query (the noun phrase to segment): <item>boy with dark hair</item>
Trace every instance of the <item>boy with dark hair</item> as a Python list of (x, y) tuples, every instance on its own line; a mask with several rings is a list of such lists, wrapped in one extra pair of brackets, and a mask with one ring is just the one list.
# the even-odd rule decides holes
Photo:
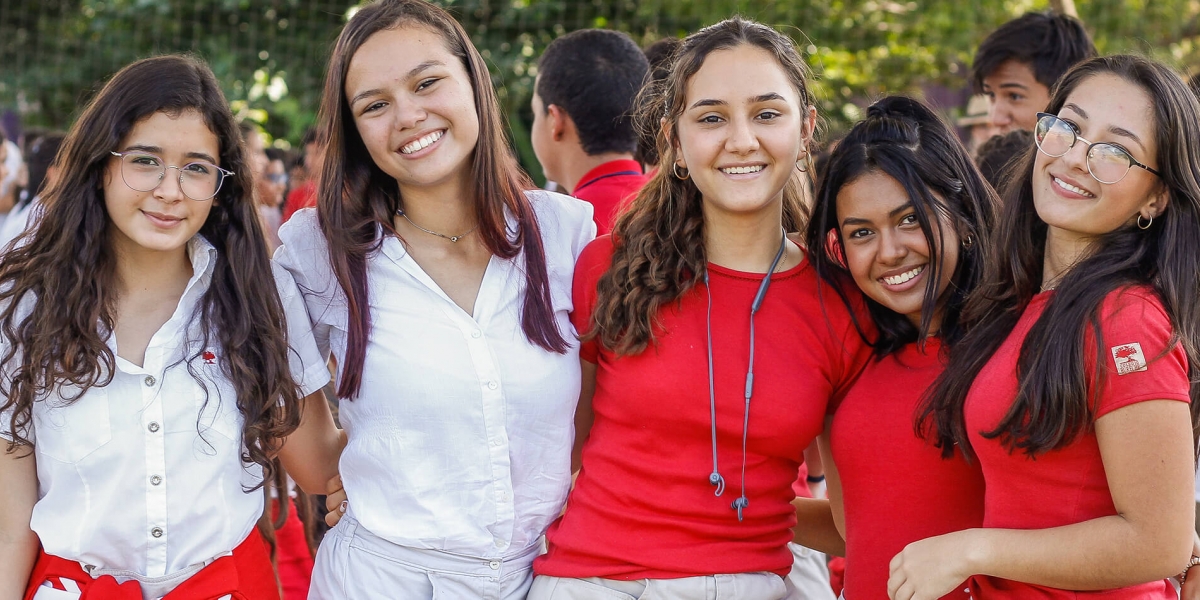
[(548, 180), (553, 180), (574, 196), (592, 204), (599, 235), (611, 229), (621, 204), (638, 191), (647, 179), (634, 156), (638, 141), (631, 114), (637, 94), (647, 74), (648, 63), (641, 50), (627, 34), (607, 30), (590, 29), (572, 32), (553, 41), (540, 58), (532, 105), (534, 120), (531, 130), (533, 148)]
[(1030, 12), (1004, 24), (990, 34), (976, 52), (972, 72), (972, 81), (977, 91), (987, 95), (990, 101), (989, 116), (993, 125), (1003, 133), (1016, 129), (1032, 130), (1036, 123), (1036, 113), (1045, 109), (1053, 89), (1059, 78), (1076, 63), (1097, 55), (1095, 47), (1080, 21), (1072, 17), (1048, 12)]

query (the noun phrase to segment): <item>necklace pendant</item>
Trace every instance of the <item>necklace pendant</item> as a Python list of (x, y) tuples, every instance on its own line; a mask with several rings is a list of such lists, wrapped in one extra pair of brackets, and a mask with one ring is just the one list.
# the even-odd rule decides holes
[(452, 236), (448, 238), (451, 242), (455, 243), (459, 240), (461, 236)]

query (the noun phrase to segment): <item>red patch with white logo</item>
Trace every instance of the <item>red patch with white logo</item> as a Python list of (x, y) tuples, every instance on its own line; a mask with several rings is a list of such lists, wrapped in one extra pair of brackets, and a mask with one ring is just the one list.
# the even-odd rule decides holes
[(212, 352), (207, 350), (202, 353), (202, 358), (205, 364), (211, 365), (215, 364), (216, 355)]
[(1147, 362), (1141, 347), (1139, 343), (1135, 343), (1122, 344), (1117, 346), (1113, 346), (1111, 350), (1116, 368), (1119, 375), (1124, 375), (1129, 373), (1147, 370)]

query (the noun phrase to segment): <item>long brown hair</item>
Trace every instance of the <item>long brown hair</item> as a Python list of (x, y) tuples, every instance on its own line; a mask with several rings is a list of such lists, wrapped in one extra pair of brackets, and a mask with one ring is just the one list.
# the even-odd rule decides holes
[(273, 470), (269, 456), (300, 423), (299, 391), (290, 373), (285, 319), (251, 193), (250, 170), (233, 116), (209, 67), (189, 56), (163, 56), (134, 62), (116, 74), (85, 109), (67, 137), (56, 161), (62, 173), (44, 194), (45, 210), (36, 229), (24, 237), (25, 242), (0, 258), (0, 332), (10, 343), (0, 358), (5, 376), (0, 384), (4, 400), (0, 410), (11, 410), (12, 451), (30, 424), (34, 400), (76, 385), (81, 390), (66, 400), (73, 401), (90, 388), (110, 384), (115, 368), (115, 356), (106, 343), (114, 328), (118, 300), (116, 262), (102, 188), (110, 154), (137, 123), (161, 111), (173, 115), (196, 110), (219, 141), (221, 166), (234, 172), (223, 185), (200, 232), (218, 251), (211, 282), (196, 310), (203, 344), (185, 360), (190, 374), (204, 385), (191, 366), (213, 336), (220, 345), (219, 364), (236, 391), (236, 405), (244, 419), (242, 460), (261, 465), (269, 478)]
[[(1169, 316), (1175, 337), (1187, 353), (1193, 431), (1200, 420), (1200, 303), (1200, 150), (1200, 106), (1179, 76), (1163, 65), (1137, 56), (1108, 56), (1082, 62), (1064, 75), (1046, 111), (1057, 115), (1074, 89), (1083, 81), (1102, 74), (1112, 74), (1142, 88), (1152, 100), (1161, 184), (1169, 192), (1169, 204), (1145, 231), (1126, 225), (1096, 239), (1092, 253), (1068, 271), (1022, 344), (1017, 365), (1018, 392), (1010, 409), (996, 428), (982, 435), (999, 439), (1010, 450), (1033, 456), (1066, 446), (1091, 426), (1094, 416), (1089, 392), (1103, 374), (1104, 340), (1100, 337), (1099, 308), (1110, 292), (1126, 285), (1144, 285), (1153, 288)], [(1037, 150), (1031, 145), (1007, 187), (997, 230), (996, 250), (985, 266), (985, 279), (968, 300), (962, 316), (967, 332), (951, 356), (949, 366), (930, 390), (919, 432), (933, 437), (945, 456), (951, 455), (956, 443), (969, 452), (963, 405), (976, 377), (1009, 335), (1041, 285), (1047, 226), (1037, 215), (1033, 199), (1032, 177)], [(1094, 331), (1095, 376), (1089, 378), (1084, 333)]]
[[(680, 179), (672, 174), (678, 152), (670, 140), (678, 138), (678, 121), (685, 108), (687, 83), (712, 52), (748, 44), (771, 53), (797, 89), (804, 113), (813, 102), (807, 85), (808, 69), (789, 38), (762, 24), (739, 18), (731, 18), (696, 32), (683, 40), (666, 81), (646, 86), (639, 101), (638, 127), (655, 135), (660, 158), (659, 169), (617, 221), (612, 234), (614, 249), (611, 266), (598, 281), (596, 306), (592, 316), (592, 326), (585, 339), (598, 338), (601, 344), (620, 354), (638, 354), (654, 341), (654, 319), (661, 307), (679, 298), (705, 277), (707, 265), (701, 193), (690, 179)], [(783, 225), (788, 232), (803, 229), (807, 214), (800, 177), (790, 177), (783, 191)]]
[[(359, 394), (371, 321), (368, 299), (367, 256), (378, 249), (384, 239), (376, 234), (379, 227), (388, 235), (396, 235), (392, 218), (403, 205), (397, 182), (373, 162), (355, 126), (344, 88), (350, 62), (359, 48), (375, 33), (408, 25), (424, 26), (439, 34), (452, 54), (460, 59), (470, 79), (479, 121), (479, 136), (473, 157), (471, 178), (476, 216), (484, 245), (494, 255), (508, 260), (524, 253), (526, 285), (522, 311), (522, 330), (530, 342), (548, 350), (563, 354), (569, 345), (554, 322), (544, 249), (534, 210), (524, 192), (534, 187), (520, 169), (509, 145), (499, 104), (485, 62), (460, 25), (446, 11), (422, 0), (382, 0), (366, 5), (352, 17), (337, 40), (329, 66), (319, 119), (327, 145), (318, 194), (318, 211), (321, 228), (328, 243), (331, 267), (345, 296), (348, 310), (348, 342), (337, 395), (351, 400)], [(508, 231), (504, 209), (510, 211), (518, 223), (517, 232)]]

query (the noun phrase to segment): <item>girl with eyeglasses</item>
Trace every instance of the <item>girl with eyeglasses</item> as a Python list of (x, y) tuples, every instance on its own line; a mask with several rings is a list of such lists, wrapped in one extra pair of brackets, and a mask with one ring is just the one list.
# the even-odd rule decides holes
[(276, 455), (301, 485), (316, 492), (334, 475), (342, 441), (319, 390), (329, 377), (312, 337), (300, 293), (290, 276), (269, 262), (251, 195), (249, 169), (236, 123), (209, 68), (191, 57), (163, 56), (133, 63), (116, 74), (88, 105), (68, 135), (57, 161), (61, 172), (44, 195), (46, 208), (34, 231), (0, 261), (0, 434), (6, 440), (0, 467), (0, 597), (41, 600), (79, 598), (278, 599), (272, 564), (255, 526), (264, 508), (262, 485)]
[(565, 196), (532, 190), (508, 144), (497, 97), (483, 58), (451, 14), (423, 0), (383, 0), (363, 6), (347, 23), (333, 51), (320, 118), (326, 142), (317, 210), (300, 210), (283, 226), (276, 260), (294, 274), (304, 294), (320, 349), (337, 358), (339, 415), (350, 440), (340, 463), (349, 510), (324, 539), (317, 556), (311, 591), (312, 598), (390, 599), (471, 598), (524, 599), (532, 579), (531, 566), (546, 527), (561, 511), (569, 485), (573, 413), (580, 389), (578, 346), (569, 320), (571, 275), (576, 258), (595, 234), (590, 205)]
[(816, 119), (804, 64), (790, 39), (765, 25), (735, 18), (698, 31), (681, 43), (671, 74), (659, 88), (649, 88), (641, 122), (659, 132), (660, 169), (618, 220), (612, 236), (602, 236), (585, 249), (575, 269), (573, 321), (583, 337), (584, 385), (576, 422), (581, 468), (563, 516), (547, 531), (548, 553), (538, 559), (530, 600), (631, 599), (635, 598), (772, 600), (798, 597), (785, 578), (792, 566), (793, 484), (805, 449), (821, 431), (829, 403), (843, 393), (869, 357), (869, 349), (856, 330), (849, 311), (830, 286), (821, 286), (803, 247), (784, 234), (802, 227), (805, 215), (800, 188)]
[(889, 595), (896, 600), (937, 598), (969, 579), (974, 598), (1044, 598), (1165, 599), (1178, 597), (1167, 577), (1188, 578), (1194, 516), (1193, 486), (1200, 361), (1200, 181), (1200, 107), (1180, 78), (1166, 67), (1136, 56), (1111, 56), (1082, 62), (1064, 76), (1035, 132), (1036, 145), (1016, 172), (999, 223), (995, 251), (981, 284), (963, 310), (966, 333), (931, 393), (925, 424), (947, 456), (959, 448), (979, 462), (986, 482), (983, 527), (910, 543), (891, 563)]
[[(961, 313), (969, 292), (979, 283), (990, 249), (984, 242), (995, 222), (996, 198), (949, 127), (925, 105), (906, 97), (889, 97), (867, 108), (867, 118), (854, 126), (830, 156), (806, 235), (813, 267), (826, 283), (840, 290), (849, 279), (865, 297), (874, 331), (874, 358), (835, 408), (821, 440), (830, 500), (845, 541), (846, 566), (843, 595), (850, 600), (885, 598), (891, 559), (909, 543), (934, 535), (982, 525), (983, 479), (977, 465), (969, 464), (959, 451), (948, 457), (913, 430), (924, 394), (944, 368), (948, 354), (962, 337)], [(944, 597), (965, 600), (961, 586)]]

